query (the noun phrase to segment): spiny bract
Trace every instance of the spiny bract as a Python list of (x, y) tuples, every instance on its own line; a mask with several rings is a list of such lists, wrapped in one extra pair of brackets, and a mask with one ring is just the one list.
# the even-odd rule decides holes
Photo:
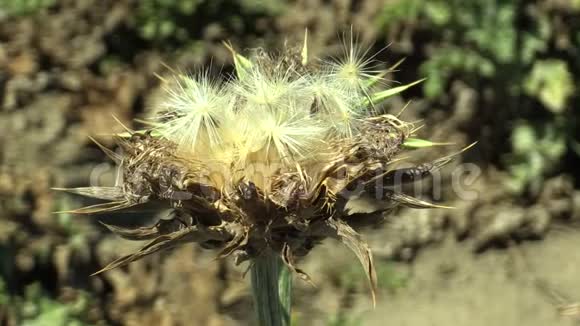
[(375, 280), (371, 251), (352, 227), (381, 221), (398, 204), (419, 208), (440, 207), (395, 191), (394, 184), (420, 179), (451, 160), (447, 157), (409, 169), (395, 169), (392, 161), (406, 147), (414, 131), (413, 126), (390, 114), (378, 114), (378, 103), (416, 83), (379, 91), (385, 71), (375, 70), (370, 59), (363, 59), (352, 46), (347, 46), (345, 59), (335, 61), (309, 60), (305, 43), (301, 48), (284, 50), (280, 55), (270, 55), (258, 49), (249, 59), (231, 49), (237, 74), (223, 81), (212, 79), (207, 72), (190, 75), (177, 75), (171, 80), (163, 80), (166, 92), (155, 112), (150, 129), (116, 136), (123, 154), (102, 148), (118, 164), (121, 178), (115, 187), (89, 187), (64, 190), (111, 201), (73, 211), (77, 213), (108, 212), (154, 201), (161, 207), (170, 208), (170, 216), (159, 220), (155, 225), (131, 229), (105, 225), (112, 231), (129, 240), (152, 240), (137, 252), (117, 259), (99, 272), (124, 265), (154, 252), (188, 242), (198, 242), (205, 248), (221, 248), (220, 257), (234, 255), (238, 263), (268, 252), (278, 253), (290, 268), (306, 279), (307, 275), (295, 267), (294, 257), (306, 255), (320, 240), (329, 237), (338, 239), (352, 249), (364, 267), (374, 290)]

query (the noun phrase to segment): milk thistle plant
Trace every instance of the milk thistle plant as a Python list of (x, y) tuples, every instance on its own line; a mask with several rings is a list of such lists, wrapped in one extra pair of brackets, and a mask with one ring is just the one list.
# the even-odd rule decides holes
[(414, 148), (434, 145), (430, 142), (413, 138), (416, 128), (394, 115), (381, 113), (379, 102), (403, 91), (417, 82), (384, 90), (383, 72), (351, 42), (345, 46), (345, 57), (337, 60), (322, 60), (309, 58), (306, 39), (303, 46), (283, 49), (278, 55), (255, 50), (251, 56), (244, 57), (227, 44), (233, 55), (236, 74), (222, 80), (212, 79), (207, 71), (191, 75), (177, 74), (170, 79), (162, 79), (165, 90), (148, 129), (129, 132), (115, 136), (122, 154), (103, 147), (103, 151), (118, 164), (120, 177), (115, 187), (87, 187), (62, 190), (109, 201), (72, 211), (81, 214), (106, 213), (154, 201), (171, 212), (154, 225), (131, 229), (105, 224), (111, 231), (129, 240), (150, 240), (139, 251), (116, 259), (97, 273), (125, 265), (155, 252), (195, 241), (203, 248), (219, 250), (218, 258), (234, 257), (236, 264), (249, 260), (257, 316), (261, 325), (290, 325), (291, 279), (292, 273), (309, 282), (309, 276), (296, 265), (297, 258), (304, 256), (325, 238), (336, 238), (353, 251), (365, 270), (374, 302), (376, 281), (371, 250), (355, 229), (382, 221), (398, 205), (419, 208), (443, 207), (404, 194), (397, 185), (423, 178), (451, 160), (451, 155), (413, 168), (396, 169), (402, 153)]

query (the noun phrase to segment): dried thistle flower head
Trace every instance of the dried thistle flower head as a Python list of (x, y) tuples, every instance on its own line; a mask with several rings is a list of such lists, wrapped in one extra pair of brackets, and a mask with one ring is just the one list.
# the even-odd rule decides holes
[(308, 58), (306, 44), (300, 49), (288, 49), (276, 56), (258, 50), (251, 58), (243, 57), (227, 45), (233, 54), (237, 76), (222, 81), (213, 79), (206, 73), (174, 76), (173, 80), (164, 80), (165, 96), (157, 108), (151, 130), (133, 131), (117, 137), (123, 155), (102, 148), (119, 166), (121, 179), (115, 187), (94, 187), (65, 189), (79, 194), (104, 199), (111, 202), (72, 211), (76, 213), (104, 213), (156, 200), (171, 210), (171, 215), (158, 221), (155, 225), (131, 229), (105, 225), (112, 231), (129, 240), (152, 240), (139, 251), (115, 260), (99, 272), (124, 265), (157, 251), (190, 242), (197, 242), (205, 248), (220, 248), (220, 257), (234, 255), (238, 263), (269, 252), (278, 253), (290, 268), (306, 279), (305, 273), (295, 267), (295, 256), (305, 256), (319, 241), (329, 237), (337, 239), (353, 250), (365, 269), (373, 289), (376, 282), (370, 250), (353, 227), (377, 222), (398, 205), (420, 208), (441, 207), (395, 191), (393, 184), (421, 179), (451, 160), (450, 156), (409, 169), (395, 169), (392, 163), (397, 155), (413, 144), (409, 140), (415, 130), (413, 125), (389, 114), (378, 114), (376, 108), (380, 101), (404, 90), (416, 83), (378, 91), (383, 72), (372, 68), (372, 61), (361, 57), (352, 43), (347, 49), (345, 59), (335, 61), (316, 61)]

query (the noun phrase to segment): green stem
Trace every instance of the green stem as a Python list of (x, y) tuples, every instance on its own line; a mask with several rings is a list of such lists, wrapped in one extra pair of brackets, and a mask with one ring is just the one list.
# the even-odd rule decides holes
[(260, 326), (290, 326), (291, 322), (291, 297), (292, 279), (290, 270), (278, 256), (271, 253), (256, 258), (252, 260), (251, 275), (252, 290), (254, 299), (255, 309)]

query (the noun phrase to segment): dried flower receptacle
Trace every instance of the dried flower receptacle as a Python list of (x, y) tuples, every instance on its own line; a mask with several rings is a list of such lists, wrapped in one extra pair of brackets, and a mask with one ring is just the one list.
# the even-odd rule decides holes
[(234, 256), (237, 263), (271, 252), (279, 255), (288, 267), (304, 279), (309, 277), (296, 266), (296, 257), (304, 256), (325, 238), (334, 238), (348, 246), (359, 259), (370, 281), (373, 297), (376, 281), (371, 250), (353, 227), (374, 223), (385, 218), (394, 207), (401, 205), (417, 208), (441, 207), (395, 191), (394, 182), (414, 182), (450, 161), (450, 157), (419, 165), (414, 169), (396, 169), (392, 161), (407, 149), (404, 145), (415, 132), (413, 125), (389, 114), (377, 114), (379, 102), (415, 84), (415, 83), (381, 91), (383, 72), (372, 67), (372, 60), (363, 60), (353, 48), (347, 48), (346, 60), (327, 62), (308, 58), (306, 44), (300, 49), (286, 49), (279, 57), (258, 51), (249, 59), (233, 51), (237, 76), (221, 81), (212, 80), (208, 73), (175, 76), (172, 80), (163, 80), (167, 95), (162, 99), (148, 130), (132, 131), (116, 137), (123, 154), (102, 148), (118, 164), (121, 178), (115, 187), (94, 187), (67, 189), (72, 192), (110, 202), (79, 209), (73, 213), (105, 213), (154, 201), (171, 210), (171, 214), (154, 225), (131, 229), (106, 225), (113, 232), (129, 240), (151, 240), (137, 252), (119, 258), (102, 269), (99, 273), (124, 265), (160, 250), (195, 241), (203, 247), (219, 249), (219, 257)]

